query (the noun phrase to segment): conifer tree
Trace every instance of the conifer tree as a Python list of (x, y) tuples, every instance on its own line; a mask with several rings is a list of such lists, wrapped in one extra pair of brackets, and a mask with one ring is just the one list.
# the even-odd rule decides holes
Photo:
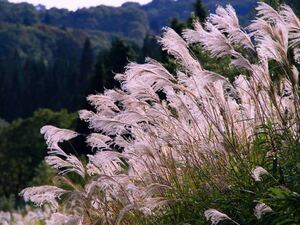
[(82, 52), (82, 54), (80, 64), (80, 73), (82, 77), (90, 75), (92, 71), (93, 61), (94, 61), (93, 56), (93, 52), (91, 42), (89, 38), (88, 37), (85, 41), (84, 46)]
[(112, 41), (112, 45), (110, 51), (105, 54), (101, 53), (98, 57), (95, 68), (95, 76), (96, 77), (92, 78), (93, 82), (92, 86), (96, 88), (91, 92), (98, 91), (103, 92), (105, 88), (113, 88), (118, 86), (120, 84), (114, 80), (114, 76), (116, 73), (120, 73), (124, 72), (124, 68), (128, 63), (130, 61), (134, 61), (138, 59), (138, 55), (135, 49), (130, 45), (124, 41), (118, 38), (117, 38)]
[(197, 0), (194, 6), (194, 8), (195, 16), (198, 17), (200, 22), (204, 22), (207, 15), (207, 11), (204, 5), (203, 4), (202, 0)]

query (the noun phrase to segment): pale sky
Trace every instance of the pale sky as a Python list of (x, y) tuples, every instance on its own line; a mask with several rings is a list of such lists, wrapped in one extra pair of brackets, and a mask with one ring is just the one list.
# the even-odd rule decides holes
[(70, 10), (75, 10), (79, 8), (85, 7), (96, 6), (103, 4), (104, 5), (115, 6), (119, 6), (128, 1), (133, 2), (137, 2), (141, 4), (145, 4), (151, 1), (152, 0), (9, 0), (9, 2), (19, 3), (22, 2), (27, 2), (35, 5), (39, 4), (43, 4), (44, 5), (48, 8), (54, 7), (61, 8), (67, 8)]

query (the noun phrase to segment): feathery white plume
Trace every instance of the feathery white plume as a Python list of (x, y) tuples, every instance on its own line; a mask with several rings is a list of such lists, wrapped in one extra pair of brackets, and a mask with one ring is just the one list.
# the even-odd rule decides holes
[(97, 111), (102, 113), (104, 115), (112, 115), (119, 111), (119, 108), (115, 105), (115, 101), (108, 95), (102, 95), (98, 94), (96, 95), (89, 95), (87, 98), (88, 101), (95, 107)]
[(163, 50), (165, 50), (170, 54), (174, 56), (184, 67), (188, 71), (193, 74), (196, 74), (197, 72), (202, 70), (200, 63), (191, 56), (188, 47), (188, 45), (173, 29), (169, 28), (164, 28), (164, 32), (162, 38), (159, 40), (163, 47)]
[(52, 217), (48, 220), (46, 220), (46, 225), (81, 225), (84, 223), (82, 223), (83, 221), (81, 217), (79, 216), (72, 215), (68, 215), (60, 213), (54, 213), (50, 216)]
[(45, 125), (47, 126), (42, 127), (40, 131), (44, 136), (44, 139), (45, 137), (49, 149), (60, 149), (58, 145), (58, 143), (65, 141), (67, 141), (79, 135), (75, 132), (67, 129), (62, 129), (49, 125)]
[(196, 43), (200, 43), (205, 51), (206, 51), (210, 52), (212, 57), (221, 57), (227, 55), (231, 55), (232, 51), (232, 47), (230, 43), (225, 37), (212, 23), (208, 22), (205, 23), (205, 26), (206, 30), (203, 29), (202, 25), (198, 22), (197, 21), (194, 25), (195, 30), (192, 30), (188, 29), (183, 32), (183, 36), (188, 43), (191, 44)]
[(130, 63), (126, 68), (125, 74), (120, 75), (120, 74), (116, 75), (115, 79), (116, 79), (122, 82), (123, 88), (130, 91), (131, 83), (135, 83), (138, 80), (143, 81), (141, 82), (146, 83), (151, 87), (152, 87), (155, 92), (159, 91), (164, 90), (164, 87), (172, 86), (175, 81), (175, 79), (161, 64), (154, 60), (149, 58), (147, 58), (145, 64), (142, 64)]
[(294, 51), (294, 59), (299, 65), (300, 63), (300, 48), (295, 48)]
[(50, 155), (50, 156), (45, 157), (45, 162), (46, 160), (47, 164), (56, 169), (59, 169), (60, 171), (59, 173), (63, 175), (67, 173), (74, 172), (78, 174), (83, 177), (85, 177), (85, 169), (82, 163), (76, 156), (72, 155), (65, 155), (66, 159), (63, 159), (58, 156), (54, 155)]
[(261, 181), (261, 179), (262, 175), (269, 174), (268, 171), (266, 171), (263, 167), (257, 166), (256, 168), (251, 171), (251, 174), (252, 178), (256, 181)]
[(261, 219), (263, 215), (264, 215), (273, 211), (270, 207), (263, 203), (259, 203), (255, 206), (254, 213), (254, 214), (257, 219)]
[(271, 26), (270, 24), (265, 21), (261, 19), (256, 19), (252, 24), (247, 27), (251, 31), (251, 35), (254, 36), (255, 41), (258, 43), (257, 48), (257, 52), (260, 58), (273, 59), (280, 63), (285, 60), (286, 55), (287, 57), (288, 43), (288, 32), (287, 28), (283, 22), (277, 23), (275, 27)]
[(228, 40), (234, 45), (240, 46), (245, 48), (248, 49), (254, 50), (254, 46), (253, 45), (250, 37), (248, 34), (241, 30), (238, 19), (236, 13), (234, 9), (231, 5), (227, 5), (226, 8), (221, 7), (223, 6), (218, 6), (216, 10), (216, 14), (211, 14), (209, 18), (209, 21), (224, 34), (228, 35)]
[(284, 19), (289, 30), (289, 37), (291, 41), (291, 46), (294, 47), (298, 46), (300, 43), (300, 22), (299, 18), (298, 18), (290, 7), (286, 5), (285, 5), (281, 7), (280, 14)]
[(229, 220), (235, 223), (236, 225), (237, 223), (230, 218), (230, 217), (223, 213), (222, 213), (215, 209), (209, 209), (204, 212), (204, 214), (206, 218), (206, 220), (211, 221), (212, 223), (212, 225), (216, 225), (221, 221), (225, 220)]
[(21, 191), (20, 195), (23, 196), (24, 200), (26, 201), (30, 201), (37, 205), (37, 206), (41, 206), (45, 204), (51, 204), (49, 205), (55, 209), (59, 208), (58, 207), (58, 203), (56, 199), (67, 192), (67, 191), (60, 188), (58, 188), (54, 186), (49, 186), (45, 185), (47, 186), (33, 187), (27, 188)]
[(8, 212), (6, 212), (0, 211), (0, 223), (4, 225), (8, 225), (11, 223), (12, 217), (11, 219), (11, 214)]
[(282, 20), (282, 19), (278, 12), (269, 5), (263, 2), (258, 2), (258, 6), (256, 7), (257, 13), (258, 16), (267, 21), (276, 22), (281, 22)]
[(122, 159), (122, 155), (124, 157), (121, 153), (110, 151), (100, 151), (93, 155), (88, 155), (89, 159), (89, 163), (95, 166), (98, 170), (94, 170), (94, 172), (99, 172), (97, 173), (104, 174), (113, 175), (116, 171), (120, 171), (121, 167), (124, 163), (121, 159)]
[(299, 72), (296, 66), (293, 65), (291, 71), (292, 69), (292, 81), (296, 86), (298, 84), (299, 80)]
[(86, 139), (87, 144), (93, 148), (91, 149), (95, 149), (100, 150), (110, 149), (109, 145), (112, 141), (113, 140), (109, 137), (98, 133), (91, 133)]

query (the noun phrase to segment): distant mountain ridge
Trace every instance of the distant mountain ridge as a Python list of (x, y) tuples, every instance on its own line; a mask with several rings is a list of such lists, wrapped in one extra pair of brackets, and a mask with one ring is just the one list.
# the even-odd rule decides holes
[[(17, 4), (11, 3), (6, 0), (0, 0), (0, 58), (13, 54), (16, 48), (21, 54), (25, 55), (30, 54), (36, 56), (43, 55), (50, 58), (54, 55), (51, 48), (61, 41), (60, 39), (69, 39), (79, 48), (83, 46), (84, 41), (88, 36), (99, 50), (108, 48), (110, 42), (113, 37), (119, 37), (133, 41), (141, 45), (146, 35), (151, 34), (157, 35), (160, 31), (162, 27), (168, 25), (171, 19), (175, 17), (185, 21), (190, 15), (193, 10), (195, 0), (154, 0), (146, 5), (130, 2), (125, 3), (120, 7), (100, 6), (80, 9), (76, 11), (69, 11), (65, 9), (52, 8), (47, 10), (41, 5), (34, 6), (27, 3), (21, 3)], [(206, 5), (209, 12), (213, 12), (217, 4), (218, 5), (232, 4), (236, 9), (239, 16), (240, 15), (244, 24), (251, 16), (252, 10), (256, 4), (256, 0), (204, 0), (204, 4)]]
[[(15, 23), (26, 25), (32, 25), (38, 23), (59, 27), (63, 27), (88, 30), (94, 30), (104, 32), (115, 33), (139, 41), (144, 37), (146, 33), (158, 33), (163, 26), (167, 25), (170, 19), (176, 17), (183, 20), (187, 19), (193, 9), (194, 0), (155, 0), (145, 5), (141, 5), (137, 3), (128, 2), (119, 7), (100, 6), (80, 9), (74, 12), (63, 9), (52, 8), (47, 10), (40, 5), (36, 6), (26, 3), (15, 4), (4, 1), (0, 1), (0, 22)], [(204, 3), (210, 12), (214, 11), (216, 5), (232, 4), (235, 8), (241, 17), (245, 17), (256, 4), (256, 0), (245, 0), (241, 1), (235, 0), (204, 0)]]

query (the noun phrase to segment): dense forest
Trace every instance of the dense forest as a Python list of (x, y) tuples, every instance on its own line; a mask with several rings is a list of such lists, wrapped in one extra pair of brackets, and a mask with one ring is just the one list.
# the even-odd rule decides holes
[[(6, 172), (1, 176), (0, 185), (0, 209), (10, 209), (20, 204), (19, 199), (15, 196), (21, 189), (31, 184), (42, 184), (48, 182), (47, 175), (51, 176), (51, 170), (41, 161), (47, 152), (42, 150), (46, 148), (39, 133), (39, 128), (46, 124), (50, 124), (65, 128), (75, 129), (83, 133), (89, 132), (86, 124), (77, 121), (76, 115), (72, 113), (86, 106), (85, 98), (88, 94), (101, 93), (106, 89), (110, 89), (119, 86), (113, 78), (115, 74), (124, 72), (124, 68), (130, 61), (143, 62), (146, 56), (159, 60), (171, 71), (177, 67), (174, 59), (161, 50), (156, 37), (163, 26), (169, 25), (180, 34), (183, 29), (191, 26), (191, 21), (196, 18), (203, 20), (209, 13), (214, 11), (216, 5), (232, 4), (240, 17), (242, 24), (247, 24), (253, 16), (257, 0), (238, 1), (234, 0), (230, 1), (220, 0), (209, 1), (181, 0), (155, 0), (145, 6), (133, 3), (125, 3), (119, 8), (103, 6), (81, 9), (74, 12), (63, 9), (46, 9), (42, 6), (36, 7), (26, 3), (14, 4), (1, 0), (0, 5), (0, 119), (0, 170)], [(227, 75), (231, 79), (240, 72), (229, 66), (229, 58), (217, 59), (209, 59), (201, 50), (194, 46), (193, 50), (205, 69)], [(294, 1), (285, 1), (292, 5), (296, 11), (300, 11), (299, 4)], [(81, 146), (78, 155), (90, 150)]]

